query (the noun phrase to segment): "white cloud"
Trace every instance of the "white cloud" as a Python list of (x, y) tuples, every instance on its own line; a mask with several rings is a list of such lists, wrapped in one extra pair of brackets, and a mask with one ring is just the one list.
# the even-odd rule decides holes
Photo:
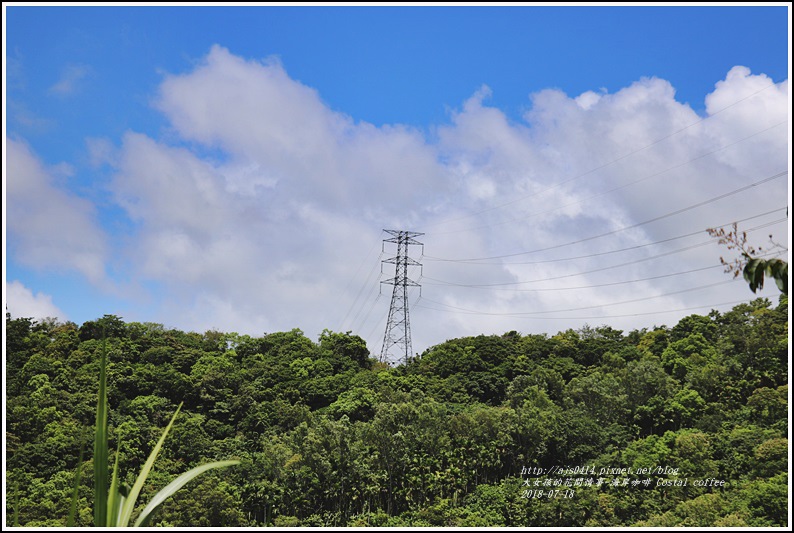
[(227, 160), (202, 159), (196, 152), (168, 145), (138, 133), (128, 132), (119, 148), (113, 185), (117, 200), (140, 229), (125, 257), (139, 277), (163, 282), (183, 306), (178, 314), (196, 323), (238, 329), (250, 322), (268, 330), (300, 327), (314, 334), (341, 321), (341, 308), (350, 304), (351, 296), (338, 293), (350, 280), (351, 264), (360, 260), (363, 246), (378, 245), (380, 228), (412, 223), (428, 208), (421, 200), (425, 197), (443, 199), (449, 188), (446, 169), (437, 164), (435, 150), (426, 143), (421, 133), (402, 126), (375, 127), (328, 110), (314, 91), (290, 79), (277, 63), (246, 62), (215, 46), (204, 63), (187, 75), (166, 78), (157, 105), (170, 119), (180, 138), (223, 149)]
[(61, 164), (48, 168), (36, 157), (25, 143), (12, 139), (6, 139), (7, 203), (7, 227), (9, 238), (17, 260), (25, 265), (38, 270), (77, 271), (95, 284), (102, 285), (106, 283), (105, 264), (107, 257), (106, 236), (96, 220), (96, 208), (91, 202), (68, 192), (57, 185), (60, 178), (72, 173), (70, 165)]
[[(665, 80), (648, 77), (610, 95), (602, 90), (572, 97), (553, 89), (532, 94), (530, 109), (518, 122), (486, 103), (491, 90), (483, 86), (430, 135), (402, 125), (376, 127), (330, 109), (317, 91), (291, 78), (279, 62), (245, 60), (216, 45), (190, 73), (166, 76), (154, 103), (173, 128), (165, 140), (129, 131), (116, 147), (99, 140), (88, 143), (92, 162), (113, 164), (113, 197), (134, 224), (134, 233), (123, 236), (124, 249), (116, 251), (135, 281), (152, 281), (163, 290), (158, 315), (147, 319), (189, 329), (214, 328), (255, 334), (299, 327), (315, 338), (325, 328), (351, 330), (366, 337), (371, 351), (379, 351), (392, 287), (377, 282), (394, 276), (393, 265), (379, 263), (396, 252), (388, 245), (381, 256), (381, 228), (425, 231), (422, 299), (410, 312), (416, 351), (455, 336), (518, 330), (527, 333), (606, 323), (625, 329), (669, 323), (693, 311), (651, 316), (641, 314), (751, 298), (744, 284), (697, 288), (731, 279), (716, 268), (722, 249), (696, 244), (709, 239), (704, 229), (780, 207), (789, 196), (784, 179), (625, 231), (620, 230), (758, 181), (786, 167), (788, 147), (786, 128), (763, 130), (788, 116), (787, 82), (760, 92), (766, 77), (734, 68), (707, 98), (706, 119), (675, 99), (675, 89)], [(53, 188), (48, 173), (19, 142), (13, 146), (17, 168), (28, 169), (30, 193), (17, 183), (16, 198), (60, 197), (51, 210), (66, 209), (81, 235), (98, 235), (88, 204)], [(65, 237), (68, 246), (49, 245), (48, 256), (98, 278), (106, 252), (101, 246), (84, 248)], [(17, 211), (14, 231), (34, 242), (44, 231), (25, 233), (26, 213)], [(651, 243), (696, 231), (700, 235), (647, 247)], [(757, 94), (719, 113), (715, 112), (756, 90)], [(492, 258), (471, 263), (438, 259)], [(32, 262), (34, 246), (19, 247)], [(775, 228), (777, 239), (786, 242), (785, 229)], [(662, 277), (691, 269), (693, 274)], [(77, 255), (95, 260), (82, 265)]]
[(589, 109), (599, 101), (601, 97), (600, 95), (592, 91), (587, 91), (575, 98), (576, 103), (585, 110)]
[(212, 147), (220, 147), (239, 164), (259, 168), (258, 182), (274, 186), (268, 195), (275, 203), (284, 204), (284, 199), (297, 197), (314, 202), (360, 209), (359, 199), (364, 196), (373, 212), (388, 212), (403, 217), (403, 203), (417, 203), (420, 198), (445, 192), (445, 184), (432, 147), (427, 146), (421, 133), (400, 125), (380, 128), (364, 123), (356, 123), (349, 117), (328, 109), (316, 91), (290, 78), (279, 63), (273, 60), (262, 62), (244, 60), (215, 45), (204, 61), (194, 71), (184, 75), (166, 77), (155, 105), (168, 117), (180, 137)]
[(44, 118), (33, 112), (24, 105), (26, 104), (15, 101), (11, 101), (7, 103), (6, 113), (8, 117), (25, 130), (37, 133), (48, 132), (53, 130), (55, 126), (55, 120)]
[[(448, 258), (472, 258), (507, 255), (524, 251), (549, 249), (538, 253), (488, 260), (492, 265), (425, 261), (424, 275), (464, 285), (491, 285), (465, 288), (426, 281), (424, 295), (457, 308), (497, 314), (451, 314), (422, 310), (437, 330), (467, 333), (483, 331), (555, 331), (587, 322), (612, 324), (628, 329), (662, 323), (672, 324), (690, 312), (707, 312), (709, 308), (662, 315), (641, 314), (747, 299), (753, 296), (741, 281), (732, 284), (718, 265), (718, 257), (730, 253), (710, 242), (704, 229), (786, 206), (787, 179), (780, 179), (628, 231), (619, 231), (601, 239), (583, 240), (671, 213), (757, 182), (787, 167), (788, 140), (785, 127), (764, 131), (770, 124), (788, 117), (788, 105), (780, 95), (788, 85), (756, 96), (754, 115), (741, 124), (725, 110), (725, 123), (701, 118), (689, 107), (676, 101), (674, 89), (664, 80), (646, 78), (614, 94), (602, 94), (597, 98), (570, 98), (559, 90), (534, 93), (525, 124), (512, 124), (500, 110), (485, 106), (481, 95), (474, 95), (453, 118), (453, 124), (440, 130), (441, 146), (448, 160), (467, 176), (479, 173), (499, 181), (499, 195), (474, 212), (480, 215), (440, 226), (438, 235), (428, 235), (426, 255)], [(739, 85), (759, 85), (731, 75), (716, 90), (740, 93)], [(614, 254), (607, 253), (694, 232), (701, 232), (689, 238)], [(786, 242), (786, 227), (779, 223), (774, 230)], [(534, 319), (504, 315), (539, 312)], [(623, 318), (598, 320), (598, 316), (627, 315)], [(515, 282), (546, 279), (551, 281), (508, 285)], [(591, 255), (580, 259), (550, 262), (555, 259)], [(472, 242), (488, 253), (474, 253)], [(634, 283), (619, 283), (654, 277), (658, 279)], [(725, 281), (725, 286), (699, 288)], [(580, 309), (562, 314), (551, 310)], [(439, 251), (441, 239), (450, 245)], [(560, 244), (581, 242), (557, 249)], [(760, 222), (746, 222), (745, 229)], [(776, 298), (774, 290), (764, 295)]]
[(39, 292), (34, 295), (32, 291), (20, 282), (16, 280), (5, 284), (5, 292), (8, 311), (13, 318), (32, 318), (38, 320), (49, 318), (56, 318), (62, 321), (67, 320), (66, 314), (53, 304), (51, 296)]
[(715, 90), (706, 97), (706, 112), (710, 118), (703, 124), (704, 134), (712, 139), (714, 143), (725, 144), (735, 143), (751, 132), (769, 130), (746, 142), (739, 143), (734, 147), (719, 154), (719, 160), (733, 167), (740, 168), (745, 161), (756, 160), (763, 164), (759, 169), (768, 172), (775, 172), (787, 169), (786, 161), (779, 158), (779, 142), (769, 140), (784, 138), (790, 127), (787, 120), (790, 107), (790, 98), (787, 80), (776, 84), (766, 75), (754, 75), (745, 67), (738, 66), (731, 69), (726, 78), (715, 85)]
[(55, 95), (62, 97), (72, 95), (80, 89), (82, 81), (91, 73), (91, 68), (85, 65), (74, 64), (65, 66), (62, 71), (61, 76), (57, 82), (49, 88), (49, 92)]
[(88, 158), (91, 166), (97, 168), (106, 165), (111, 165), (117, 160), (118, 156), (111, 140), (104, 138), (89, 138), (85, 140), (88, 153)]

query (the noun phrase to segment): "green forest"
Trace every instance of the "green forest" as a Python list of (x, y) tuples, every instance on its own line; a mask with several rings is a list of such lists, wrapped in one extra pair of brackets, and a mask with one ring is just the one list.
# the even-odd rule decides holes
[(685, 317), (676, 324), (626, 332), (603, 326), (543, 334), (512, 332), (446, 340), (398, 367), (381, 364), (358, 335), (325, 330), (315, 342), (298, 329), (254, 336), (214, 331), (186, 332), (153, 323), (126, 322), (112, 314), (81, 324), (6, 317), (6, 526), (65, 526), (78, 470), (76, 526), (93, 526), (92, 443), (97, 406), (100, 353), (106, 349), (110, 457), (130, 484), (181, 403), (181, 409), (142, 491), (136, 514), (151, 496), (189, 468), (213, 461), (240, 460), (237, 465), (205, 472), (166, 500), (150, 524), (162, 526), (371, 526), (375, 527), (410, 526), (786, 526), (788, 518), (788, 299), (782, 295), (776, 304), (762, 297), (727, 311)]

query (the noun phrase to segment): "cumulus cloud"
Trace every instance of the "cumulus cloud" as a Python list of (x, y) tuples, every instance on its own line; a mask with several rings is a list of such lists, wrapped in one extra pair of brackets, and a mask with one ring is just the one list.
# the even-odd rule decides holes
[(45, 166), (24, 142), (13, 139), (6, 139), (7, 203), (7, 227), (9, 238), (8, 245), (20, 263), (38, 270), (51, 270), (63, 272), (77, 271), (93, 283), (100, 285), (106, 285), (105, 264), (107, 257), (107, 247), (106, 236), (96, 219), (96, 208), (89, 200), (76, 196), (58, 185), (62, 175), (71, 173), (71, 167), (67, 165)]
[(5, 292), (7, 304), (7, 310), (13, 318), (32, 318), (37, 320), (41, 320), (47, 318), (56, 318), (62, 321), (67, 320), (66, 314), (53, 304), (51, 296), (39, 292), (34, 295), (32, 291), (20, 282), (16, 280), (5, 284)]
[[(534, 93), (523, 123), (511, 123), (500, 110), (487, 106), (482, 94), (475, 95), (440, 133), (441, 147), (450, 162), (470, 175), (480, 172), (499, 182), (499, 196), (488, 201), (493, 207), (474, 211), (479, 215), (442, 226), (442, 238), (456, 243), (457, 235), (478, 234), (490, 253), (477, 255), (464, 252), (466, 243), (458, 242), (440, 257), (473, 261), (427, 261), (423, 272), (447, 280), (458, 280), (458, 285), (430, 285), (448, 306), (428, 305), (442, 311), (458, 313), (448, 320), (460, 323), (459, 331), (489, 328), (553, 331), (583, 323), (607, 323), (628, 328), (674, 322), (685, 313), (645, 317), (645, 313), (746, 299), (752, 295), (742, 283), (731, 284), (718, 267), (718, 257), (727, 253), (710, 244), (704, 229), (779, 208), (776, 218), (784, 217), (788, 184), (784, 176), (753, 188), (749, 186), (786, 170), (788, 145), (786, 121), (788, 114), (787, 82), (775, 85), (763, 75), (753, 76), (744, 68), (733, 69), (707, 98), (711, 110), (719, 100), (726, 109), (716, 117), (702, 117), (675, 99), (675, 90), (665, 79), (645, 78), (615, 93), (571, 97), (555, 89)], [(784, 223), (774, 227), (783, 242), (788, 240)], [(645, 246), (698, 231), (698, 236)], [(741, 107), (752, 100), (750, 113)], [(768, 217), (746, 223), (747, 228)], [(727, 194), (745, 188), (740, 194)]]
[[(392, 287), (379, 281), (394, 277), (393, 265), (380, 262), (396, 253), (380, 229), (423, 231), (424, 248), (411, 247), (412, 256), (424, 264), (409, 273), (423, 285), (410, 293), (414, 349), (421, 350), (450, 337), (515, 330), (529, 333), (608, 323), (623, 329), (673, 322), (701, 306), (751, 298), (748, 288), (722, 273), (718, 258), (724, 251), (709, 243), (704, 229), (785, 207), (788, 194), (786, 178), (748, 187), (787, 168), (788, 87), (741, 67), (733, 68), (706, 98), (705, 117), (675, 99), (675, 87), (661, 78), (642, 79), (612, 94), (602, 90), (571, 96), (554, 89), (531, 94), (526, 113), (516, 120), (489, 104), (490, 89), (484, 86), (449, 114), (449, 122), (423, 130), (398, 124), (377, 127), (328, 108), (319, 91), (294, 80), (276, 59), (246, 60), (217, 45), (189, 72), (165, 76), (153, 103), (169, 122), (170, 131), (163, 139), (132, 130), (111, 146), (106, 139), (89, 141), (90, 160), (97, 165), (111, 164), (113, 199), (131, 221), (133, 230), (114, 253), (125, 262), (129, 277), (161, 287), (159, 314), (145, 318), (188, 329), (212, 328), (256, 334), (299, 327), (314, 338), (325, 328), (349, 330), (364, 336), (373, 352), (379, 351)], [(9, 185), (18, 211), (9, 217), (19, 238), (19, 253), (30, 263), (67, 264), (93, 279), (101, 278), (106, 252), (89, 204), (54, 187), (48, 172), (22, 143), (13, 142), (9, 150), (17, 175), (29, 178)], [(746, 227), (786, 216), (781, 212), (748, 221)], [(785, 226), (775, 226), (777, 240), (787, 241)], [(667, 315), (645, 313), (692, 308)]]
[[(421, 131), (399, 125), (376, 127), (329, 109), (316, 91), (292, 79), (278, 60), (245, 60), (216, 45), (193, 71), (164, 78), (155, 106), (169, 119), (175, 137), (224, 154), (220, 159), (131, 132), (124, 136), (114, 186), (119, 203), (140, 226), (131, 260), (143, 277), (163, 282), (173, 294), (168, 308), (189, 315), (191, 323), (228, 329), (247, 327), (268, 331), (300, 327), (313, 335), (339, 324), (367, 337), (371, 350), (379, 351), (391, 287), (377, 282), (394, 276), (387, 263), (381, 275), (379, 261), (394, 254), (394, 249), (381, 249), (381, 228), (424, 230), (423, 289), (411, 293), (415, 349), (421, 349), (450, 336), (503, 331), (554, 331), (611, 316), (630, 317), (625, 326), (648, 325), (642, 314), (651, 309), (674, 309), (748, 298), (746, 287), (699, 288), (729, 279), (718, 270), (719, 249), (702, 246), (707, 228), (776, 208), (786, 188), (785, 180), (672, 216), (664, 215), (746, 185), (786, 168), (786, 129), (772, 126), (786, 117), (787, 83), (759, 91), (768, 79), (734, 68), (707, 98), (707, 117), (699, 117), (688, 105), (678, 102), (669, 81), (645, 78), (613, 94), (589, 92), (572, 97), (553, 89), (532, 94), (527, 112), (518, 123), (488, 104), (490, 88), (482, 87), (434, 131), (434, 142)], [(700, 229), (703, 236), (655, 247), (648, 244), (693, 232)], [(753, 92), (751, 110), (731, 104)], [(664, 277), (699, 268), (700, 276)], [(683, 255), (675, 250), (689, 244), (694, 250)], [(661, 216), (655, 224), (636, 224)]]
[(252, 179), (267, 188), (273, 203), (284, 204), (286, 199), (298, 197), (303, 200), (360, 210), (360, 197), (367, 198), (368, 208), (374, 212), (385, 211), (398, 218), (405, 218), (403, 205), (417, 203), (420, 197), (443, 194), (446, 190), (441, 168), (436, 163), (435, 150), (426, 144), (421, 132), (399, 125), (377, 128), (367, 123), (355, 123), (351, 117), (330, 110), (322, 101), (317, 91), (291, 79), (277, 60), (249, 61), (233, 55), (226, 49), (215, 45), (201, 64), (191, 73), (167, 77), (162, 83), (156, 105), (170, 121), (177, 134), (184, 139), (223, 149), (236, 163), (257, 167), (259, 176)]
[(133, 131), (125, 135), (115, 161), (116, 171), (113, 186), (117, 200), (140, 230), (127, 258), (142, 278), (163, 282), (200, 317), (199, 323), (238, 330), (241, 316), (267, 330), (301, 327), (316, 333), (336, 323), (349, 299), (339, 288), (349, 281), (351, 263), (361, 260), (362, 235), (379, 246), (380, 228), (414, 223), (429, 208), (420, 198), (444, 199), (450, 193), (449, 172), (437, 163), (435, 151), (418, 131), (398, 125), (378, 128), (327, 109), (315, 91), (289, 78), (277, 62), (244, 61), (220, 47), (214, 47), (203, 63), (187, 74), (165, 78), (156, 105), (170, 120), (177, 137), (224, 151), (224, 159), (202, 159), (196, 151), (169, 145)]

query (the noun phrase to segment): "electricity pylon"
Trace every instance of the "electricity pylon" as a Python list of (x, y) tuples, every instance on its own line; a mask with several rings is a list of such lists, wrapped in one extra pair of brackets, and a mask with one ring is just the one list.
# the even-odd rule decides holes
[[(420, 263), (408, 257), (408, 246), (413, 245), (423, 245), (413, 238), (424, 234), (423, 233), (393, 230), (383, 230), (394, 237), (384, 240), (384, 247), (386, 242), (397, 244), (397, 256), (383, 260), (383, 263), (395, 263), (395, 277), (381, 282), (394, 286), (380, 359), (381, 362), (402, 358), (403, 362), (407, 362), (412, 352), (408, 297), (408, 286), (421, 286), (408, 277), (408, 266), (422, 266)], [(391, 351), (395, 346), (399, 347), (399, 353)]]

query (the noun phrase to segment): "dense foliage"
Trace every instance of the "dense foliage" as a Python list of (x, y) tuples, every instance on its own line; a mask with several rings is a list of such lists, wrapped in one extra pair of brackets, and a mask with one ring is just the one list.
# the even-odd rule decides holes
[(452, 339), (429, 349), (409, 363), (393, 368), (375, 362), (360, 336), (324, 331), (316, 343), (297, 330), (254, 337), (223, 332), (188, 333), (149, 323), (126, 323), (112, 314), (82, 325), (6, 317), (7, 518), (10, 526), (64, 526), (76, 468), (84, 469), (78, 497), (77, 525), (92, 525), (92, 460), (90, 452), (103, 330), (109, 350), (107, 389), (110, 406), (111, 462), (117, 452), (124, 472), (138, 471), (178, 404), (185, 403), (153, 470), (144, 500), (188, 468), (211, 460), (240, 459), (241, 465), (207, 473), (186, 486), (159, 510), (152, 525), (195, 526), (783, 526), (787, 524), (788, 454), (788, 301), (782, 297), (779, 306), (761, 298), (727, 312), (688, 316), (674, 326), (623, 332), (607, 327), (563, 331), (553, 336), (515, 333)]

